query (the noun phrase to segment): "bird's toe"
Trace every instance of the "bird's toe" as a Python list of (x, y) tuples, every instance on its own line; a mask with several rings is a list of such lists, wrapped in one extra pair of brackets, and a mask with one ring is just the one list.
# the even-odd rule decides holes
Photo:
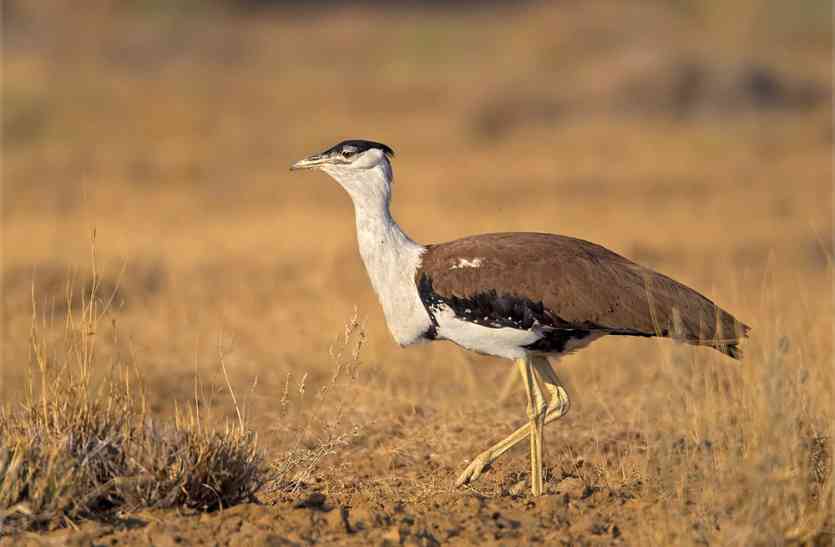
[(485, 458), (481, 456), (477, 456), (459, 476), (455, 484), (459, 487), (477, 480), (489, 465), (489, 461)]

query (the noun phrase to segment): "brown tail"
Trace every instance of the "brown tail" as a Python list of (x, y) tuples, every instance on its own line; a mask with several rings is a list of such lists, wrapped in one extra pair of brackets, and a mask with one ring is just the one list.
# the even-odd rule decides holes
[(751, 329), (751, 327), (740, 322), (736, 322), (738, 337), (726, 340), (702, 340), (690, 341), (687, 342), (696, 345), (702, 345), (711, 347), (716, 350), (737, 360), (742, 360), (744, 354), (743, 350), (740, 346), (744, 339), (748, 337)]

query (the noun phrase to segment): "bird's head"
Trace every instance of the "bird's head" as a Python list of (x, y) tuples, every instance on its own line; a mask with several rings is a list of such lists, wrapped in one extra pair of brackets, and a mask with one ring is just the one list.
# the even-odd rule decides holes
[(325, 172), (342, 185), (355, 201), (360, 197), (382, 195), (387, 197), (393, 177), (390, 161), (395, 152), (387, 145), (377, 142), (365, 140), (345, 140), (324, 151), (305, 158), (292, 165), (290, 170), (318, 169)]

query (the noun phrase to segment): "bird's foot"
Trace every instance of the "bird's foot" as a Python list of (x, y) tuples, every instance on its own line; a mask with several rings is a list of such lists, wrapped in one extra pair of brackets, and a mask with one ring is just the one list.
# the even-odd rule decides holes
[(455, 485), (459, 487), (477, 480), (489, 467), (493, 460), (492, 453), (488, 450), (478, 455), (457, 478)]

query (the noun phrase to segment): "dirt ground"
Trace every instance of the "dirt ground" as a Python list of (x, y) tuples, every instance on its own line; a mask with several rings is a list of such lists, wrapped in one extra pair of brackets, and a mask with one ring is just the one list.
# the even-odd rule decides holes
[[(100, 330), (98, 376), (125, 362), (140, 374), (151, 413), (169, 420), (189, 401), (200, 400), (208, 422), (219, 428), (238, 418), (219, 363), (224, 363), (248, 427), (255, 431), (273, 473), (255, 501), (210, 513), (142, 508), (48, 531), (0, 534), (0, 545), (175, 545), (413, 544), (720, 545), (829, 544), (832, 540), (832, 244), (831, 4), (809, 0), (789, 9), (776, 2), (561, 2), (470, 8), (384, 8), (324, 3), (320, 8), (228, 7), (224, 2), (90, 2), (4, 2), (3, 65), (2, 324), (0, 395), (10, 407), (26, 394), (34, 300), (37, 322), (61, 352), (61, 324), (80, 304), (66, 296), (68, 278), (81, 288), (89, 277), (92, 231), (103, 292), (114, 299)], [(530, 497), (527, 447), (516, 447), (469, 489), (452, 486), (469, 459), (526, 421), (523, 390), (499, 397), (511, 364), (439, 343), (402, 350), (391, 340), (357, 253), (350, 200), (324, 174), (287, 172), (290, 163), (351, 136), (382, 141), (396, 149), (394, 215), (414, 240), (426, 243), (482, 232), (522, 230), (561, 233), (597, 242), (697, 288), (754, 328), (743, 361), (666, 341), (605, 339), (555, 365), (572, 398), (571, 414), (546, 428), (546, 495)]]

